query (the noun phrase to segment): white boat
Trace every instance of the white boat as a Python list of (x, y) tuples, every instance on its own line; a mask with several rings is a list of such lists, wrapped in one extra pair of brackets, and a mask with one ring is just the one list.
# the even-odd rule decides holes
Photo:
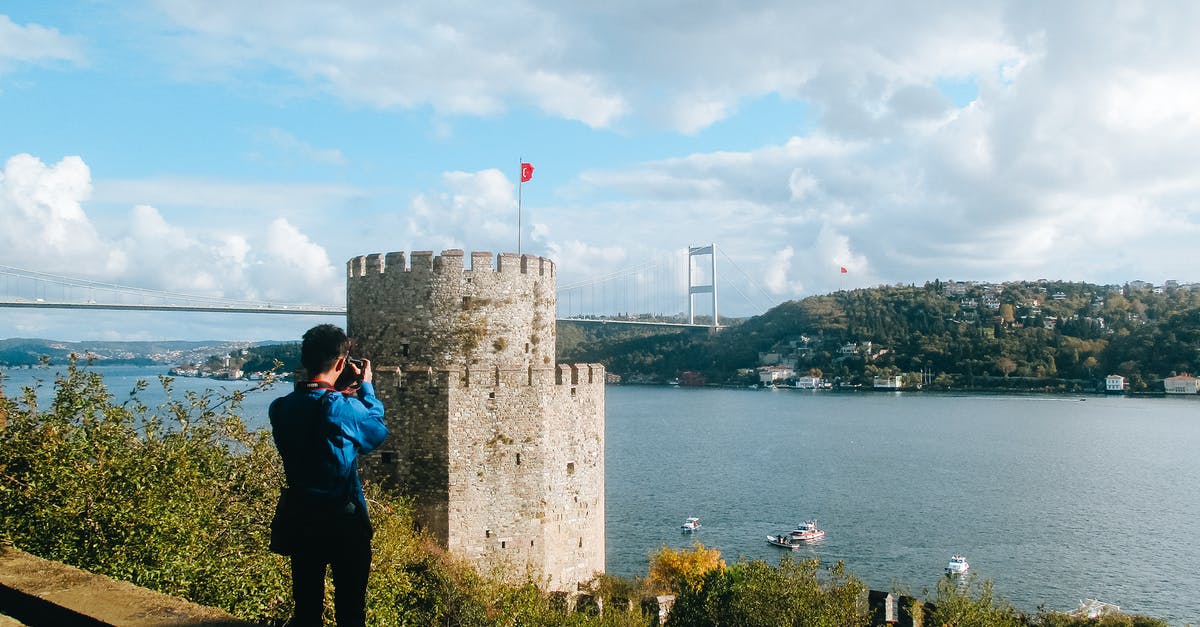
[(681, 526), (681, 531), (684, 533), (689, 533), (697, 531), (701, 526), (698, 517), (688, 517)]
[(825, 532), (818, 528), (815, 520), (810, 520), (800, 524), (790, 532), (785, 534), (771, 535), (767, 535), (767, 542), (773, 545), (793, 549), (798, 548), (808, 542), (815, 541), (821, 539), (825, 536)]
[(949, 574), (964, 574), (969, 570), (970, 566), (965, 557), (961, 555), (955, 555), (950, 558), (945, 570)]
[(1117, 605), (1093, 599), (1080, 600), (1080, 606), (1075, 610), (1066, 613), (1069, 615), (1077, 618), (1098, 619), (1107, 616), (1121, 614), (1121, 608)]

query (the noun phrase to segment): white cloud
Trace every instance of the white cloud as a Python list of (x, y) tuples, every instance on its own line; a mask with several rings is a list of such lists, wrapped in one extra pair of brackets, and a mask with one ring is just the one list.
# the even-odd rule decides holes
[(340, 272), (330, 262), (325, 249), (280, 217), (261, 230), (248, 229), (249, 221), (214, 221), (202, 227), (169, 221), (159, 209), (149, 204), (136, 204), (123, 220), (112, 217), (104, 222), (112, 228), (103, 232), (84, 209), (91, 192), (90, 168), (78, 157), (67, 157), (51, 167), (26, 153), (9, 158), (0, 177), (0, 220), (7, 228), (0, 230), (0, 264), (66, 276), (88, 278), (114, 284), (200, 296), (325, 304), (340, 302), (345, 295)]
[(85, 61), (81, 44), (76, 38), (63, 35), (56, 29), (34, 24), (22, 26), (13, 22), (9, 16), (0, 13), (0, 73), (10, 70), (18, 63), (42, 63), (51, 61), (68, 62), (79, 64)]
[[(1149, 11), (1108, 13), (1050, 8), (1057, 15), (1026, 15), (1024, 4), (986, 13), (979, 23), (949, 37), (917, 37), (963, 24), (956, 9), (912, 29), (898, 16), (867, 19), (862, 32), (799, 64), (796, 89), (824, 112), (815, 132), (779, 144), (746, 151), (705, 153), (580, 174), (578, 186), (596, 197), (615, 190), (629, 200), (594, 205), (617, 218), (630, 239), (653, 237), (649, 229), (627, 223), (645, 215), (672, 227), (672, 236), (693, 238), (704, 231), (778, 295), (799, 284), (814, 293), (849, 285), (918, 281), (950, 276), (995, 280), (1047, 275), (1102, 282), (1129, 280), (1184, 258), (1184, 235), (1200, 229), (1200, 186), (1193, 174), (1200, 166), (1199, 70), (1183, 60), (1200, 51), (1190, 34), (1198, 20), (1197, 9), (1185, 8), (1174, 19)], [(965, 109), (947, 109), (930, 86), (940, 76), (974, 76), (981, 92)], [(873, 29), (885, 19), (894, 19), (912, 33), (875, 39)], [(963, 33), (980, 39), (955, 54)], [(838, 266), (847, 266), (848, 276), (837, 277)], [(587, 194), (571, 199), (586, 204)]]
[(259, 263), (253, 268), (257, 285), (262, 299), (325, 304), (344, 301), (344, 279), (340, 269), (332, 264), (325, 249), (283, 218), (277, 218), (268, 227)]
[(253, 133), (255, 140), (259, 143), (269, 146), (282, 153), (282, 159), (289, 160), (296, 158), (307, 161), (329, 165), (340, 166), (347, 166), (348, 160), (339, 148), (317, 148), (282, 129), (272, 127), (258, 130)]
[(420, 194), (412, 201), (406, 230), (410, 243), (422, 249), (436, 249), (459, 248), (490, 252), (515, 251), (517, 247), (517, 207), (514, 183), (499, 170), (489, 169), (477, 172), (448, 172), (441, 176), (442, 190)]
[(187, 0), (164, 0), (157, 3), (165, 17), (188, 34), (175, 42), (191, 62), (180, 70), (207, 78), (234, 75), (268, 66), (284, 70), (298, 80), (348, 100), (382, 108), (414, 108), (431, 105), (442, 113), (484, 115), (500, 113), (513, 106), (533, 106), (550, 114), (605, 127), (627, 109), (622, 96), (589, 68), (562, 57), (572, 34), (562, 29), (573, 27), (534, 5), (459, 6), (446, 4), (372, 5), (366, 18), (361, 7), (315, 2), (194, 2)]
[(548, 242), (547, 247), (548, 256), (554, 259), (560, 268), (570, 269), (572, 275), (577, 276), (586, 275), (586, 270), (593, 270), (620, 266), (629, 260), (627, 251), (619, 245), (601, 247), (578, 240), (570, 240), (559, 242)]
[(796, 251), (790, 246), (786, 246), (774, 254), (767, 262), (766, 271), (763, 276), (765, 287), (772, 293), (778, 295), (795, 296), (801, 293), (804, 287), (802, 282), (790, 280), (788, 276), (791, 269), (791, 264)]
[[(366, 197), (370, 192), (350, 185), (334, 183), (282, 182), (245, 182), (193, 176), (160, 176), (140, 179), (107, 179), (96, 182), (94, 200), (99, 203), (132, 205), (144, 203), (157, 206), (196, 209), (228, 213), (230, 219), (253, 219), (256, 215), (309, 214), (350, 206)], [(219, 220), (210, 214), (210, 220)]]
[(802, 201), (813, 192), (818, 191), (819, 183), (815, 178), (804, 173), (800, 169), (795, 169), (789, 177), (789, 186), (791, 193), (791, 200), (796, 201)]
[(90, 168), (78, 157), (66, 157), (50, 167), (29, 154), (19, 154), (8, 159), (0, 176), (0, 222), (5, 225), (0, 231), (0, 249), (4, 250), (3, 257), (17, 267), (28, 266), (49, 271), (76, 270), (85, 276), (101, 272), (114, 262), (81, 205), (91, 194)]
[(841, 133), (874, 133), (887, 124), (930, 116), (934, 80), (944, 76), (962, 76), (1019, 64), (1022, 52), (1005, 30), (1003, 7), (941, 3), (919, 7), (851, 6), (835, 2), (773, 2), (689, 11), (685, 19), (674, 5), (621, 2), (591, 5), (524, 0), (491, 7), (437, 3), (362, 6), (281, 0), (247, 3), (230, 1), (160, 0), (157, 4), (172, 28), (185, 34), (171, 43), (179, 48), (180, 70), (206, 77), (261, 75), (266, 67), (283, 70), (295, 80), (352, 101), (382, 108), (432, 108), (449, 114), (494, 115), (516, 107), (530, 107), (597, 128), (614, 127), (632, 113), (659, 126), (692, 134), (734, 114), (741, 102), (771, 94), (811, 101)]

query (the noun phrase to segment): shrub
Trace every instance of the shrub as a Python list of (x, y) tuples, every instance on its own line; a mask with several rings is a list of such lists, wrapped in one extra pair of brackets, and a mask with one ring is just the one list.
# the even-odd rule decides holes
[(932, 627), (1018, 627), (1025, 624), (1024, 618), (1010, 605), (993, 594), (992, 582), (987, 580), (981, 581), (973, 575), (964, 580), (955, 579), (948, 576), (940, 578), (937, 584), (933, 610), (930, 614), (928, 624)]
[(648, 586), (651, 594), (679, 593), (688, 588), (694, 589), (700, 586), (705, 575), (712, 570), (724, 570), (726, 565), (718, 549), (704, 547), (700, 542), (696, 542), (692, 550), (675, 550), (665, 546), (650, 555)]
[(746, 627), (791, 625), (810, 627), (866, 625), (869, 617), (865, 601), (866, 585), (860, 580), (847, 574), (842, 563), (826, 569), (823, 578), (819, 576), (819, 563), (816, 559), (799, 561), (786, 555), (775, 568), (760, 560), (740, 562), (726, 569), (709, 569), (698, 587), (682, 589), (668, 619), (668, 625), (692, 626), (721, 625), (741, 625)]
[(138, 400), (136, 392), (123, 404), (114, 402), (99, 374), (85, 370), (72, 357), (64, 374), (58, 375), (50, 408), (39, 409), (33, 390), (26, 390), (20, 401), (3, 400), (8, 423), (0, 433), (0, 526), (9, 542), (32, 553), (203, 604), (221, 607), (245, 618), (264, 618), (283, 614), (288, 596), (287, 563), (266, 551), (268, 525), (281, 481), (281, 467), (269, 434), (248, 432), (238, 415), (242, 394), (216, 398), (211, 392), (174, 398), (171, 377), (159, 377), (168, 400), (153, 411)]

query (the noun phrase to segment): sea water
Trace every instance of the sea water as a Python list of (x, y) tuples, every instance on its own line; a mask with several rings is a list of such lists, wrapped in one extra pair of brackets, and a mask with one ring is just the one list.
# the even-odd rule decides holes
[[(875, 589), (933, 590), (951, 555), (965, 554), (974, 573), (995, 583), (995, 592), (1023, 611), (1075, 609), (1081, 599), (1095, 598), (1178, 624), (1200, 621), (1200, 398), (1136, 398), (1093, 396), (991, 396), (896, 392), (831, 393), (794, 390), (732, 390), (609, 386), (607, 397), (607, 568), (617, 574), (645, 574), (647, 554), (660, 546), (685, 547), (697, 541), (720, 549), (727, 560), (762, 559), (774, 564), (788, 550), (766, 544), (765, 535), (788, 531), (798, 522), (815, 518), (827, 537), (793, 553), (831, 564), (839, 560)], [(696, 534), (680, 534), (679, 525), (687, 516), (699, 516), (703, 528)]]

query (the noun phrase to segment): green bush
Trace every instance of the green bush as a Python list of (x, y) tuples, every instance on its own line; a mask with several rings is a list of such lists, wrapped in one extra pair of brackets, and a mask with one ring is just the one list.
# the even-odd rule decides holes
[(943, 577), (937, 583), (934, 607), (928, 618), (927, 624), (933, 627), (1017, 627), (1026, 624), (1024, 617), (1005, 601), (996, 597), (993, 592), (991, 581), (985, 580), (981, 582), (972, 574), (966, 580), (953, 578), (949, 576)]
[(741, 625), (746, 627), (791, 625), (809, 627), (837, 627), (868, 624), (869, 617), (865, 603), (866, 586), (862, 581), (846, 573), (842, 562), (825, 570), (824, 577), (819, 576), (819, 561), (814, 559), (798, 561), (786, 555), (775, 568), (760, 560), (739, 562), (725, 569), (711, 569), (705, 574), (698, 588), (682, 588), (666, 623), (673, 626)]
[(248, 432), (238, 415), (242, 394), (219, 398), (210, 393), (174, 396), (171, 377), (160, 377), (168, 401), (153, 410), (139, 401), (136, 392), (124, 403), (114, 402), (99, 374), (82, 369), (73, 357), (64, 373), (55, 380), (55, 397), (48, 408), (39, 408), (33, 390), (25, 390), (21, 401), (2, 400), (8, 424), (0, 432), (0, 526), (9, 542), (31, 553), (204, 604), (224, 608), (242, 617), (259, 619), (283, 615), (290, 597), (286, 562), (266, 551), (269, 522), (281, 482), (281, 466), (269, 434)]

